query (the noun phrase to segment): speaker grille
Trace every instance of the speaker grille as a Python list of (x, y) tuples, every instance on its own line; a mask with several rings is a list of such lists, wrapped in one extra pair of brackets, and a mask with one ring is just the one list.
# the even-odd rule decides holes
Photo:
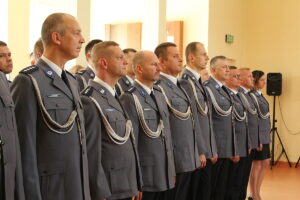
[(273, 96), (280, 96), (282, 92), (282, 74), (280, 73), (268, 73), (267, 76), (267, 94)]

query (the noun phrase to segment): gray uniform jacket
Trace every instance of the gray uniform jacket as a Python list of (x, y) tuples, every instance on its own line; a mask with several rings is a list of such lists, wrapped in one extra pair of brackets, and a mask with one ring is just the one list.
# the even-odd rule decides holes
[[(269, 117), (266, 119), (264, 119), (259, 116), (259, 132), (260, 144), (268, 144), (271, 142), (270, 135), (270, 128), (271, 126), (270, 121), (270, 117)], [(256, 91), (252, 91), (250, 92), (256, 96), (258, 101), (258, 105), (256, 105), (257, 109), (259, 109), (263, 115), (266, 115), (269, 111), (269, 104), (265, 98)], [(252, 95), (251, 97), (253, 98)]]
[[(161, 92), (156, 89), (154, 89), (155, 102), (148, 94), (138, 83), (134, 82), (133, 86), (120, 97), (120, 99), (133, 124), (135, 139), (138, 150), (142, 174), (143, 180), (143, 191), (152, 192), (158, 192), (168, 190), (175, 186), (174, 177), (176, 176), (174, 162), (173, 149), (169, 121), (169, 114), (167, 106), (164, 101)], [(151, 138), (146, 134), (141, 126), (137, 113), (132, 94), (135, 94), (138, 98), (143, 109), (144, 117), (148, 127), (153, 131), (157, 131), (158, 124), (160, 119), (163, 120), (164, 128), (160, 136), (156, 138)]]
[(197, 138), (198, 150), (204, 147), (205, 148), (205, 152), (206, 158), (211, 158), (217, 153), (217, 149), (214, 132), (213, 131), (213, 126), (211, 114), (212, 109), (211, 105), (212, 106), (208, 100), (207, 92), (202, 84), (199, 80), (196, 80), (196, 78), (193, 74), (193, 73), (186, 69), (185, 69), (182, 74), (180, 80), (181, 85), (185, 90), (189, 96), (192, 101), (192, 102), (196, 102), (193, 90), (190, 82), (191, 80), (194, 85), (196, 90), (196, 94), (198, 98), (200, 104), (202, 108), (205, 108), (205, 103), (207, 104), (208, 108), (208, 112), (206, 115), (199, 112), (197, 108), (196, 107), (197, 111), (196, 111), (198, 118), (200, 126), (199, 134), (197, 134)]
[[(82, 106), (75, 78), (71, 74), (67, 73), (67, 77), (70, 87), (70, 89), (58, 75), (41, 59), (37, 62), (37, 66), (33, 66), (23, 69), (15, 79), (11, 87), (13, 98), (16, 105), (15, 111), (21, 151), (24, 182), (24, 187), (26, 199), (43, 200), (41, 199), (70, 200), (89, 200), (90, 198), (88, 177), (87, 154)], [(36, 92), (33, 87), (33, 83), (29, 76), (33, 76), (37, 82), (42, 100), (45, 107), (51, 118), (60, 124), (65, 124), (74, 108), (77, 112), (77, 116), (74, 125), (67, 134), (58, 134), (48, 128), (44, 121), (40, 107), (38, 104)], [(59, 131), (67, 131), (64, 129), (59, 129)]]
[(118, 81), (118, 82), (115, 86), (116, 91), (119, 97), (120, 95), (121, 97), (121, 94), (130, 88), (132, 84), (131, 83), (126, 76), (121, 77)]
[(235, 131), (236, 139), (239, 155), (241, 157), (246, 157), (248, 154), (248, 150), (250, 147), (248, 131), (247, 118), (243, 119), (243, 120), (240, 118), (238, 117), (245, 117), (247, 116), (246, 111), (243, 104), (240, 96), (241, 94), (239, 93), (235, 94), (231, 91), (229, 91), (232, 98), (234, 102), (234, 110), (233, 115), (235, 119)]
[[(238, 155), (238, 149), (236, 145), (236, 140), (234, 132), (234, 122), (233, 118), (232, 113), (227, 116), (222, 116), (217, 113), (215, 106), (213, 106), (212, 113), (213, 124), (213, 128), (215, 135), (218, 152), (218, 158), (229, 158)], [(203, 84), (207, 87), (210, 88), (217, 103), (220, 108), (224, 110), (228, 110), (233, 104), (233, 102), (230, 96), (227, 88), (221, 88), (219, 84), (211, 77)], [(212, 98), (209, 94), (209, 101), (212, 102)]]
[[(187, 172), (192, 171), (199, 167), (200, 164), (199, 159), (199, 154), (197, 146), (196, 136), (196, 131), (199, 131), (199, 125), (195, 131), (194, 123), (192, 116), (185, 120), (178, 119), (170, 110), (170, 116), (169, 118), (172, 138), (174, 150), (175, 168), (177, 173)], [(190, 99), (186, 94), (184, 90), (180, 88), (164, 76), (161, 75), (159, 80), (157, 84), (163, 88), (170, 103), (171, 103), (172, 107), (181, 112), (186, 112), (191, 103)], [(194, 106), (191, 106), (192, 112), (193, 110), (195, 113)], [(196, 122), (199, 124), (198, 120)], [(195, 116), (197, 120), (197, 116)]]
[(134, 143), (133, 138), (130, 137), (124, 144), (118, 145), (111, 140), (102, 120), (103, 120), (94, 102), (88, 97), (91, 97), (97, 101), (101, 108), (105, 116), (115, 133), (121, 137), (125, 135), (127, 117), (119, 101), (104, 87), (100, 84), (94, 81), (90, 81), (88, 87), (82, 92), (82, 100), (84, 111), (88, 153), (89, 171), (91, 194), (92, 200), (99, 200), (104, 198), (113, 199), (122, 199), (132, 197), (136, 195), (138, 190), (138, 186), (141, 182), (139, 179), (141, 177), (139, 167), (138, 155)]
[(93, 70), (88, 66), (87, 68), (86, 66), (86, 69), (80, 71), (75, 74), (75, 76), (79, 86), (79, 91), (82, 91), (88, 86), (89, 80), (93, 80), (95, 78), (95, 74)]
[[(259, 147), (260, 142), (259, 135), (258, 117), (257, 113), (255, 114), (249, 112), (249, 109), (253, 110), (252, 111), (256, 109), (253, 99), (250, 96), (249, 92), (240, 87), (238, 91), (240, 92), (240, 95), (244, 95), (245, 98), (241, 98), (242, 101), (247, 111), (248, 123), (248, 130), (250, 141), (250, 146), (251, 148), (255, 148)], [(250, 108), (247, 108), (248, 105)], [(243, 102), (246, 101), (248, 102)]]
[(24, 193), (22, 171), (20, 151), (17, 129), (15, 118), (14, 107), (15, 107), (9, 90), (9, 84), (4, 74), (0, 71), (0, 200), (15, 200), (13, 199), (24, 200), (25, 198)]

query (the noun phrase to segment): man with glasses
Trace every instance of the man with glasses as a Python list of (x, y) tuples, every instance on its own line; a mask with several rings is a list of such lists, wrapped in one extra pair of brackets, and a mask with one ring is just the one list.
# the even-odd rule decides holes
[(241, 195), (242, 191), (243, 180), (246, 164), (246, 159), (248, 155), (250, 147), (250, 141), (248, 131), (247, 113), (242, 100), (242, 94), (238, 92), (240, 85), (240, 71), (234, 66), (229, 66), (229, 78), (225, 81), (225, 85), (226, 85), (232, 98), (234, 103), (233, 106), (234, 128), (239, 156), (240, 159), (239, 162), (230, 161), (227, 189), (226, 195), (226, 199), (236, 200), (240, 200)]

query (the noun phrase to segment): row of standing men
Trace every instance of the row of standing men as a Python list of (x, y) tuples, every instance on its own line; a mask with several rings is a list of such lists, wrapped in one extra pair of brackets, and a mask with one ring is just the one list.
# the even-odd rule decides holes
[[(238, 82), (230, 81), (225, 88), (223, 84), (230, 76), (237, 79), (239, 70), (233, 68), (229, 70), (226, 58), (222, 56), (214, 57), (210, 63), (212, 75), (206, 83), (202, 84), (199, 73), (200, 69), (205, 67), (209, 59), (203, 45), (198, 42), (190, 43), (186, 48), (187, 67), (182, 71), (182, 60), (174, 43), (162, 43), (155, 49), (155, 53), (148, 51), (137, 52), (133, 59), (133, 65), (135, 80), (129, 88), (120, 90), (121, 95), (116, 95), (114, 88), (118, 81), (120, 87), (125, 74), (127, 62), (122, 51), (117, 43), (109, 41), (96, 44), (91, 51), (92, 71), (86, 70), (77, 74), (77, 80), (63, 69), (65, 62), (78, 56), (80, 48), (84, 40), (80, 32), (80, 27), (74, 17), (66, 14), (57, 13), (49, 16), (45, 21), (42, 28), (42, 38), (45, 49), (43, 55), (36, 65), (23, 69), (11, 85), (12, 99), (8, 91), (8, 85), (4, 76), (1, 92), (3, 123), (1, 127), (1, 169), (5, 182), (1, 188), (2, 199), (97, 199), (130, 199), (134, 197), (138, 199), (244, 199), (248, 180), (251, 163), (249, 156), (250, 149), (255, 149), (268, 142), (269, 115), (267, 103), (258, 91), (249, 92), (239, 87)], [(86, 73), (91, 79), (80, 95), (77, 81), (82, 80)], [(244, 68), (244, 73), (252, 71)], [(5, 145), (12, 142), (14, 146)], [(6, 139), (7, 134), (12, 139)], [(9, 157), (8, 152), (14, 154)], [(181, 73), (179, 80), (176, 78)], [(18, 145), (20, 140), (20, 152)]]

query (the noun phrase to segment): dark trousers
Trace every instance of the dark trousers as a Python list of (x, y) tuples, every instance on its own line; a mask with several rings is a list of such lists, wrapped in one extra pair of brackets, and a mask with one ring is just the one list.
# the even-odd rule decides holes
[(191, 195), (191, 200), (210, 200), (211, 192), (211, 183), (212, 167), (212, 163), (209, 158), (207, 161), (206, 167), (205, 167), (201, 169), (197, 169), (197, 170), (193, 172), (192, 176)]
[(230, 159), (228, 158), (219, 158), (217, 162), (212, 166), (212, 182), (211, 199), (214, 200), (224, 200), (225, 198), (226, 192), (226, 188), (228, 177), (229, 163)]
[(241, 199), (246, 199), (247, 193), (247, 189), (250, 175), (252, 164), (253, 158), (253, 154), (251, 151), (251, 153), (247, 158), (246, 156), (246, 161), (244, 171), (244, 176), (242, 182), (241, 195)]
[(142, 199), (143, 200), (171, 200), (170, 195), (171, 197), (171, 190), (165, 190), (167, 191), (155, 192), (143, 192)]
[(133, 198), (125, 198), (123, 199), (117, 199), (120, 200), (131, 200)]
[(180, 173), (176, 174), (176, 180), (175, 187), (172, 191), (169, 200), (187, 200), (191, 198), (191, 195), (190, 190), (191, 192), (192, 176), (193, 172), (183, 172), (185, 173)]
[(241, 198), (241, 194), (243, 179), (245, 173), (245, 169), (247, 157), (241, 157), (239, 162), (235, 163), (231, 161), (230, 160), (228, 177), (226, 194), (225, 200), (242, 200)]

